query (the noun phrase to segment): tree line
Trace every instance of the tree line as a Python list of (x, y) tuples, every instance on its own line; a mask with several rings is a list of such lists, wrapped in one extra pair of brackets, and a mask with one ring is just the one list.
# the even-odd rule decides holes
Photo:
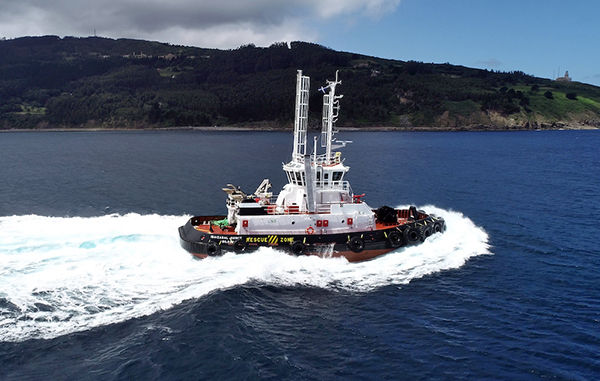
[(435, 126), (441, 123), (475, 123), (473, 116), (493, 112), (503, 115), (536, 113), (537, 98), (550, 99), (538, 89), (569, 92), (569, 99), (577, 100), (577, 93), (600, 102), (600, 88), (578, 84), (563, 84), (531, 76), (521, 72), (496, 72), (453, 65), (391, 60), (332, 50), (317, 44), (303, 42), (277, 43), (265, 48), (250, 44), (231, 50), (193, 48), (140, 40), (43, 36), (0, 41), (0, 128), (27, 128), (80, 127), (129, 128), (234, 125), (264, 125), (289, 128), (293, 122), (296, 69), (301, 69), (312, 78), (310, 112), (316, 116), (321, 113), (321, 98), (316, 89), (339, 70), (344, 97), (338, 126)]

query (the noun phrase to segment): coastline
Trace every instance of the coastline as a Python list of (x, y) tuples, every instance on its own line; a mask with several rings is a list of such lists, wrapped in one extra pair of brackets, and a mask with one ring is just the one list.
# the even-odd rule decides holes
[[(336, 127), (338, 131), (351, 132), (490, 132), (513, 131), (539, 131), (562, 130), (600, 130), (600, 126), (555, 123), (551, 125), (543, 125), (539, 128), (534, 128), (527, 126), (484, 126), (444, 127), (405, 127), (383, 126), (359, 127)], [(293, 127), (269, 127), (247, 126), (243, 127), (237, 126), (183, 126), (179, 127), (151, 128), (55, 128), (13, 129), (0, 129), (0, 133), (17, 132), (94, 132), (127, 131), (145, 131), (149, 132), (162, 131), (190, 131), (213, 132), (226, 132), (231, 131), (240, 132), (269, 131), (292, 132)]]

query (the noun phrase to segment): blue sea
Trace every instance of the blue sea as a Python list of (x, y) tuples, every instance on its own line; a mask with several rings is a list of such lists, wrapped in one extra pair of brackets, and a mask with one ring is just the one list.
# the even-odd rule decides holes
[(242, 132), (175, 131), (169, 132), (16, 132), (0, 134), (0, 380), (449, 380), (597, 380), (600, 370), (600, 131), (462, 132), (340, 132), (339, 139), (354, 141), (342, 151), (353, 189), (372, 207), (413, 205), (445, 217), (449, 229), (420, 245), (404, 248), (370, 261), (350, 264), (343, 259), (294, 257), (267, 248), (251, 254), (196, 260), (179, 246), (177, 228), (193, 215), (226, 213), (224, 187), (230, 182), (251, 193), (265, 177), (270, 179), (277, 193), (286, 180), (280, 164), (291, 159), (291, 132)]

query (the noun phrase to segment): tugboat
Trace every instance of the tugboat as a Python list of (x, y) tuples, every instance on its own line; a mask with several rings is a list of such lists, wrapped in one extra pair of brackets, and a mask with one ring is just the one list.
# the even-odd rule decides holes
[(308, 108), (310, 78), (298, 71), (297, 77), (293, 151), (291, 161), (282, 166), (289, 182), (276, 197), (270, 192), (271, 182), (266, 178), (251, 195), (230, 184), (222, 190), (227, 194), (227, 216), (194, 216), (179, 228), (181, 246), (196, 257), (221, 256), (224, 252), (249, 253), (264, 247), (270, 247), (295, 255), (316, 255), (322, 257), (343, 257), (352, 262), (367, 260), (390, 252), (403, 246), (421, 243), (431, 235), (444, 232), (446, 228), (444, 219), (417, 209), (414, 205), (407, 209), (396, 209), (385, 205), (373, 210), (361, 199), (365, 194), (355, 195), (345, 177), (350, 168), (344, 164), (339, 149), (346, 146), (349, 141), (338, 141), (335, 136), (334, 126), (339, 114), (341, 95), (336, 95), (336, 86), (341, 85), (337, 71), (335, 81), (327, 81), (327, 86), (318, 89), (324, 93), (321, 142), (324, 153), (317, 154), (317, 137), (314, 138), (313, 152), (309, 154), (307, 144)]

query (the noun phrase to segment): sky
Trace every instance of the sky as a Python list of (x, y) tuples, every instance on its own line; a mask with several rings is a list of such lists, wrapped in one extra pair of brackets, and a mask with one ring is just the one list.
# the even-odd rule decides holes
[(541, 78), (556, 78), (568, 71), (573, 80), (600, 86), (600, 1), (595, 0), (206, 0), (0, 0), (0, 38), (48, 35), (87, 37), (95, 35), (112, 38), (133, 38), (207, 48), (234, 49), (242, 45), (268, 46), (275, 42), (308, 41), (336, 50), (392, 59), (451, 64), (500, 71), (521, 71)]

